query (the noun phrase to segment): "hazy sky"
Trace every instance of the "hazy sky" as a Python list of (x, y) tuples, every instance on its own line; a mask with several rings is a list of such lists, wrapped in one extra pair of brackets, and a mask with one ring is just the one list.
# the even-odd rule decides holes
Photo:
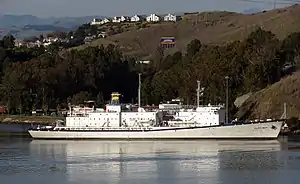
[[(0, 14), (29, 14), (41, 17), (48, 17), (53, 16), (57, 17), (64, 16), (73, 16), (96, 15), (112, 16), (117, 15), (131, 15), (137, 13), (143, 13), (147, 14), (151, 12), (157, 13), (197, 11), (216, 10), (226, 10), (239, 12), (247, 9), (254, 8), (268, 9), (272, 8), (273, 4), (255, 3), (244, 2), (240, 0), (0, 0)], [(260, 0), (267, 2), (272, 2), (275, 0)]]

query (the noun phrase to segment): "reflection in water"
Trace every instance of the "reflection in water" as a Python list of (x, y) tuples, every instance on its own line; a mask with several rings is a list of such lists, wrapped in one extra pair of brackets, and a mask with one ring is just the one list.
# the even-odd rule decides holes
[[(51, 157), (47, 157), (47, 152), (43, 152), (37, 156), (37, 154), (31, 154), (30, 152), (29, 141), (20, 139), (13, 140), (7, 139), (0, 139), (0, 179), (1, 183), (7, 183), (11, 184), (18, 183), (31, 183), (33, 184), (38, 183), (49, 184), (53, 183), (66, 182), (65, 172), (67, 171), (63, 168), (56, 168), (53, 160)], [(50, 177), (53, 180), (49, 180)]]
[(259, 141), (247, 141), (243, 140), (239, 141), (234, 140), (230, 141), (219, 140), (203, 141), (94, 141), (40, 140), (26, 141), (4, 140), (0, 139), (0, 181), (4, 181), (11, 184), (27, 183), (34, 184), (82, 184), (86, 183), (93, 184), (130, 184), (134, 183), (151, 184), (163, 184), (202, 183), (209, 184), (256, 183), (266, 184), (299, 183), (300, 176), (298, 174), (300, 167), (300, 149), (294, 149), (300, 146), (299, 142)]
[(77, 183), (82, 183), (86, 182), (93, 183), (130, 183), (134, 182), (155, 183), (180, 183), (184, 182), (199, 183), (217, 183), (222, 181), (226, 183), (233, 179), (225, 171), (262, 170), (276, 170), (285, 166), (280, 162), (282, 155), (278, 154), (281, 148), (280, 144), (277, 140), (271, 141), (166, 141), (138, 141), (134, 142), (122, 141), (67, 141), (61, 140), (57, 141), (43, 140), (33, 140), (30, 144), (30, 149), (32, 154), (38, 154), (40, 158), (51, 156), (57, 165), (56, 167), (60, 168), (62, 163), (67, 171), (68, 182)]

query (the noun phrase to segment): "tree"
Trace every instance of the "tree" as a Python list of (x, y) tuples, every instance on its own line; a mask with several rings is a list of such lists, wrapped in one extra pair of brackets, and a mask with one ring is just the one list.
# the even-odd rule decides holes
[(78, 104), (76, 105), (83, 104), (85, 103), (83, 102), (90, 100), (91, 96), (91, 94), (86, 91), (82, 91), (78, 93), (74, 95), (73, 94), (72, 101), (71, 99), (72, 104)]
[[(279, 70), (281, 70), (282, 64), (278, 57), (279, 49), (279, 40), (275, 36), (275, 35), (268, 31), (265, 31), (260, 28), (255, 31), (251, 33), (247, 39), (244, 44), (244, 55), (245, 59), (249, 61), (248, 68), (247, 66), (246, 72), (249, 74), (246, 74), (246, 80), (250, 81), (247, 86), (246, 86), (248, 90), (253, 89), (257, 90), (262, 88), (269, 84), (271, 84), (279, 80), (281, 74)], [(251, 84), (251, 86), (248, 85)]]
[(4, 36), (1, 42), (4, 48), (13, 48), (14, 47), (14, 43), (15, 39), (12, 35), (8, 36)]
[(61, 39), (63, 39), (67, 38), (67, 33), (59, 31), (57, 31), (53, 33), (53, 36), (57, 37)]
[(44, 35), (42, 33), (39, 37), (39, 41), (41, 41), (41, 43), (44, 39)]
[(201, 42), (199, 41), (201, 40), (195, 39), (191, 41), (187, 46), (187, 51), (186, 56), (190, 58), (196, 54), (198, 52), (199, 52), (202, 46)]
[(104, 101), (103, 94), (104, 93), (100, 92), (97, 94), (96, 101), (96, 105), (99, 106), (104, 105)]
[(67, 38), (70, 39), (71, 39), (74, 34), (73, 31), (71, 31), (67, 33)]
[[(5, 37), (0, 42), (0, 71), (1, 79), (0, 90), (1, 104), (8, 106), (10, 114), (20, 110), (24, 112), (31, 111), (32, 107), (43, 108), (46, 112), (48, 108), (67, 107), (68, 103), (82, 104), (86, 100), (96, 100), (96, 104), (100, 106), (110, 99), (111, 92), (118, 92), (123, 95), (122, 102), (137, 102), (138, 73), (142, 71), (142, 104), (155, 104), (178, 97), (183, 98), (187, 104), (196, 104), (196, 94), (197, 80), (201, 80), (201, 86), (205, 87), (201, 103), (219, 104), (225, 102), (225, 93), (224, 76), (229, 76), (230, 94), (229, 99), (233, 100), (239, 95), (259, 90), (279, 80), (282, 76), (282, 65), (292, 58), (297, 61), (298, 38), (297, 34), (292, 34), (281, 42), (270, 32), (257, 28), (247, 39), (220, 46), (202, 44), (199, 39), (192, 40), (186, 47), (186, 55), (179, 52), (165, 55), (164, 48), (158, 47), (151, 64), (147, 65), (136, 64), (136, 58), (123, 55), (118, 46), (112, 45), (96, 47), (89, 47), (79, 50), (72, 49), (59, 52), (60, 45), (54, 44), (46, 49), (38, 48), (14, 47), (13, 37)], [(74, 34), (85, 36), (94, 28), (89, 25), (83, 25), (78, 28)], [(82, 38), (75, 38), (70, 41), (70, 45), (82, 44)], [(34, 103), (30, 100), (32, 94), (36, 94)], [(233, 105), (229, 107), (234, 112)], [(74, 35), (69, 32), (68, 36)]]

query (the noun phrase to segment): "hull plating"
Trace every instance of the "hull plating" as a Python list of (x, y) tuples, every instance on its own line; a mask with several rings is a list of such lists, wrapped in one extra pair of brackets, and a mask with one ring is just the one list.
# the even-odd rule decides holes
[(129, 130), (123, 131), (113, 130), (109, 131), (95, 130), (66, 130), (60, 131), (50, 130), (46, 131), (34, 130), (29, 130), (29, 134), (36, 139), (241, 139), (239, 138), (248, 139), (258, 138), (265, 139), (274, 139), (278, 137), (282, 125), (282, 121), (276, 121), (274, 122), (269, 122), (248, 124), (236, 125), (225, 126), (209, 127), (193, 127), (181, 128), (183, 127), (172, 128), (156, 127), (151, 130), (143, 131)]

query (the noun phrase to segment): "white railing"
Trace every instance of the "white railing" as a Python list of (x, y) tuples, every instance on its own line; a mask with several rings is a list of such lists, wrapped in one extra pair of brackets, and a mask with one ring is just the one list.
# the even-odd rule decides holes
[(57, 131), (62, 130), (112, 130), (110, 131), (117, 130), (144, 130), (142, 131), (147, 130), (151, 130), (154, 128), (150, 127), (55, 127), (54, 130), (59, 130)]

